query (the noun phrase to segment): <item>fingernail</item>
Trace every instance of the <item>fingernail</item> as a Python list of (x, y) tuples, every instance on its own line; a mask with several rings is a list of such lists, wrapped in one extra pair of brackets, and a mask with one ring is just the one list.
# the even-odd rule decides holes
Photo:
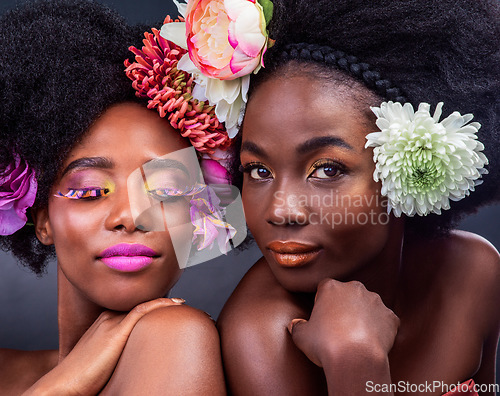
[(215, 324), (216, 321), (215, 320), (208, 312), (204, 311), (203, 311)]
[(178, 303), (180, 304), (185, 303), (185, 300), (181, 298), (171, 298), (171, 301), (175, 302), (173, 303)]
[(293, 328), (294, 325), (299, 322), (303, 320), (301, 319), (293, 319), (288, 325), (287, 327), (290, 334), (292, 334)]

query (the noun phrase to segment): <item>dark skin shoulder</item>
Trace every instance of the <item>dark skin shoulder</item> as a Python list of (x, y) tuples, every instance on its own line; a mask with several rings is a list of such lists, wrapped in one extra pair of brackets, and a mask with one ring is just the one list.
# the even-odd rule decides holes
[(57, 365), (58, 359), (58, 350), (30, 351), (25, 351), (9, 349), (0, 349), (0, 388), (3, 395), (18, 395), (22, 393), (32, 385), (40, 378), (51, 370)]
[(310, 295), (295, 295), (282, 288), (272, 274), (264, 258), (261, 258), (246, 274), (223, 308), (218, 320), (218, 327), (221, 337), (224, 366), (229, 389), (236, 395), (277, 394), (297, 395), (312, 394), (321, 394), (327, 391), (322, 369), (311, 363), (307, 358), (294, 344), (286, 328), (291, 320), (298, 317), (308, 317), (313, 306)]
[[(170, 394), (196, 395), (200, 394), (225, 395), (225, 388), (220, 353), (219, 337), (212, 319), (205, 313), (188, 306), (179, 305), (156, 309), (146, 314), (136, 323), (128, 339), (115, 369), (108, 383), (100, 393), (104, 395), (109, 394), (132, 395), (143, 394), (165, 394), (166, 388)], [(22, 351), (3, 349), (0, 352), (0, 387), (2, 395), (20, 395), (58, 365), (58, 351)], [(144, 381), (144, 378), (151, 378), (155, 381)], [(203, 383), (204, 389), (199, 388)]]
[[(500, 259), (498, 253), (489, 242), (473, 234), (457, 231), (446, 237), (433, 240), (407, 239), (404, 246), (403, 263), (394, 304), (391, 308), (401, 320), (389, 359), (392, 382), (405, 381), (416, 384), (437, 380), (450, 384), (455, 384), (473, 377), (478, 384), (494, 383), (494, 368), (496, 345), (498, 339), (500, 316), (497, 308), (500, 302)], [(296, 346), (287, 330), (290, 321), (296, 318), (309, 319), (314, 303), (314, 295), (294, 295), (281, 288), (264, 259), (260, 259), (246, 275), (229, 300), (221, 314), (218, 325), (221, 333), (223, 356), (228, 383), (233, 393), (238, 395), (255, 394), (327, 394), (324, 370), (311, 362)], [(328, 341), (323, 340), (326, 349)]]
[[(225, 387), (220, 352), (219, 337), (213, 321), (206, 313), (185, 305), (158, 309), (144, 316), (137, 324), (132, 331), (115, 370), (109, 382), (101, 393), (103, 395), (111, 394), (130, 395), (144, 394), (225, 395)], [(157, 378), (153, 381), (145, 382), (143, 378)]]

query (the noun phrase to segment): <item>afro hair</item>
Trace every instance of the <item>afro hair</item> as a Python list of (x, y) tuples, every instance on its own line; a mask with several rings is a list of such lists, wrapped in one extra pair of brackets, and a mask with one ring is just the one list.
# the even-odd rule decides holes
[[(143, 29), (129, 27), (117, 13), (93, 1), (77, 0), (51, 0), (31, 2), (5, 13), (0, 20), (0, 52), (3, 56), (0, 71), (0, 169), (4, 169), (13, 159), (13, 151), (21, 156), (37, 174), (38, 187), (35, 208), (47, 205), (49, 191), (66, 156), (82, 135), (101, 114), (113, 104), (128, 101), (137, 101), (130, 82), (124, 72), (124, 60), (132, 55), (128, 50), (128, 46), (141, 44)], [(0, 238), (0, 248), (11, 252), (24, 264), (38, 274), (42, 273), (47, 260), (53, 253), (53, 248), (42, 245), (35, 236), (34, 227), (26, 226), (13, 235)]]

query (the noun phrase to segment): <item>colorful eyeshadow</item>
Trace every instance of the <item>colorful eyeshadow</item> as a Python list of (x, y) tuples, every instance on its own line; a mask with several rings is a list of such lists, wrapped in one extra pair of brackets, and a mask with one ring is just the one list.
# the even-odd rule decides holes
[(148, 194), (159, 198), (190, 196), (197, 194), (205, 189), (207, 185), (197, 183), (193, 186), (187, 188), (183, 190), (174, 188), (170, 188), (152, 189), (147, 191)]
[(64, 194), (59, 191), (54, 195), (57, 197), (61, 197), (71, 199), (82, 199), (95, 198), (102, 197), (107, 195), (112, 191), (108, 188), (98, 188), (96, 189), (69, 189), (68, 193)]

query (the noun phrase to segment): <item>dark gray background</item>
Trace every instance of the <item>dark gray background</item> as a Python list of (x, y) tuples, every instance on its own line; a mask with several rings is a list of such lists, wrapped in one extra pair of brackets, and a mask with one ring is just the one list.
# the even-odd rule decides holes
[[(57, 295), (56, 289), (55, 262), (50, 263), (47, 274), (39, 279), (27, 269), (16, 265), (15, 259), (7, 253), (0, 252), (0, 347), (30, 350), (37, 349), (56, 349), (58, 345), (56, 305)], [(208, 312), (216, 319), (223, 304), (245, 272), (261, 255), (255, 245), (249, 249), (242, 252), (230, 252), (228, 256), (219, 258), (187, 269), (171, 293), (172, 296), (185, 298), (189, 304)], [(162, 21), (166, 14), (177, 15), (176, 9), (169, 0), (101, 0), (100, 2), (108, 5), (116, 10), (130, 22), (152, 24)], [(484, 236), (500, 250), (500, 234), (498, 227), (500, 216), (500, 205), (484, 208), (476, 215), (470, 217), (463, 222), (461, 228)], [(0, 4), (0, 14), (16, 5), (20, 1), (10, 0), (2, 0)]]

